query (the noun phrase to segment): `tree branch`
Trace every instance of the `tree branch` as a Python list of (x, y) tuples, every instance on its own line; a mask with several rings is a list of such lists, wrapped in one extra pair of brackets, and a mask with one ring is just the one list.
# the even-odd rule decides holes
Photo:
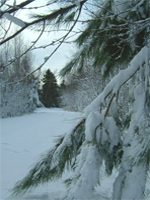
[(2, 17), (4, 13), (9, 13), (9, 14), (13, 13), (26, 6), (35, 1), (36, 0), (28, 0), (24, 2), (23, 2), (20, 4), (19, 4), (12, 8), (5, 11), (0, 12), (0, 19)]
[(65, 35), (60, 43), (49, 56), (47, 56), (42, 64), (37, 68), (27, 75), (21, 79), (15, 82), (12, 82), (6, 85), (8, 85), (15, 84), (19, 82), (21, 82), (27, 78), (31, 75), (35, 73), (37, 71), (41, 69), (48, 61), (59, 48), (64, 42), (65, 40), (73, 29), (78, 21), (78, 20), (80, 16), (83, 4), (81, 4), (78, 15), (74, 23), (71, 27), (67, 34)]

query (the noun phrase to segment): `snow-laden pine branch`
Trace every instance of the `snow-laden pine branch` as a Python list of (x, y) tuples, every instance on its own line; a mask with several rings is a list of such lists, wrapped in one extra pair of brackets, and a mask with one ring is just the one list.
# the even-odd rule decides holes
[(85, 108), (85, 117), (87, 117), (91, 112), (100, 110), (100, 106), (103, 104), (105, 99), (111, 94), (117, 94), (122, 86), (141, 68), (144, 64), (144, 63), (148, 64), (148, 57), (150, 60), (150, 47), (146, 47), (146, 46), (141, 49), (141, 50), (132, 60), (128, 68), (120, 71), (120, 73), (115, 76), (107, 85), (103, 91), (90, 105)]
[(146, 91), (144, 87), (144, 83), (140, 83), (136, 88), (134, 92), (135, 101), (134, 104), (132, 118), (130, 122), (130, 125), (124, 136), (123, 140), (124, 144), (123, 150), (124, 152), (120, 169), (119, 174), (115, 182), (114, 187), (113, 199), (143, 199), (143, 194), (145, 190), (147, 172), (149, 169), (150, 161), (149, 163), (150, 143), (150, 138), (149, 133), (150, 129), (150, 125), (149, 110), (147, 113), (146, 98)]
[[(72, 198), (79, 199), (84, 199), (92, 192), (99, 182), (99, 169), (103, 161), (105, 164), (107, 173), (111, 174), (113, 168), (118, 165), (121, 161), (122, 157), (122, 153), (124, 150), (119, 129), (113, 117), (109, 117), (104, 115), (100, 113), (99, 107), (110, 94), (116, 94), (125, 83), (136, 73), (139, 68), (148, 63), (150, 56), (150, 52), (148, 47), (144, 47), (133, 59), (127, 69), (123, 70), (116, 76), (115, 76), (105, 88), (103, 92), (85, 109), (85, 114), (83, 119), (73, 128), (71, 132), (63, 136), (58, 142), (55, 147), (46, 154), (33, 168), (29, 173), (22, 181), (18, 183), (14, 189), (14, 193), (19, 193), (27, 190), (31, 187), (35, 187), (40, 184), (61, 177), (66, 167), (69, 166), (73, 167), (74, 171), (74, 175), (69, 179), (66, 182), (69, 187), (69, 195), (65, 198), (68, 199)], [(132, 124), (134, 120), (134, 117), (130, 124), (131, 131), (130, 132), (130, 140), (132, 143), (132, 138), (135, 136), (131, 133), (134, 128)], [(121, 175), (124, 178), (118, 180), (124, 180), (125, 174), (126, 173), (121, 171)], [(119, 184), (116, 179), (116, 185)], [(142, 112), (138, 113), (138, 117)], [(134, 103), (137, 104), (137, 101)], [(93, 176), (91, 177), (92, 172)], [(92, 195), (89, 196), (92, 198)], [(86, 190), (86, 194), (84, 190)]]

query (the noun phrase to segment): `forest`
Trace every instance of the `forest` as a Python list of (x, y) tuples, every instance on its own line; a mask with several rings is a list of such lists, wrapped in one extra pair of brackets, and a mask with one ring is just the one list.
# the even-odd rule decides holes
[[(66, 199), (69, 200), (91, 199), (95, 188), (100, 182), (101, 169), (105, 168), (106, 175), (111, 177), (113, 171), (117, 169), (118, 173), (113, 185), (112, 200), (141, 199), (145, 199), (145, 188), (149, 177), (150, 155), (150, 54), (150, 2), (147, 0), (136, 0), (132, 1), (122, 0), (49, 0), (40, 2), (37, 0), (12, 1), (2, 0), (0, 6), (0, 34), (0, 53), (1, 114), (2, 118), (18, 116), (34, 111), (38, 107), (44, 106), (48, 108), (55, 107), (60, 107), (66, 110), (82, 112), (83, 116), (77, 124), (73, 126), (71, 131), (63, 135), (56, 141), (56, 145), (48, 151), (14, 187), (13, 192), (16, 196), (46, 182), (59, 179), (64, 174), (66, 170), (72, 170), (73, 175), (65, 181), (68, 191)], [(41, 72), (44, 67), (64, 44), (72, 45), (73, 50), (67, 62), (60, 71), (57, 78), (49, 69), (42, 74)], [(33, 66), (33, 63), (35, 50), (47, 49), (47, 55), (42, 59), (40, 66)], [(23, 43), (22, 34), (27, 30), (36, 33), (37, 37), (32, 42), (27, 45)], [(30, 18), (20, 17), (18, 13), (26, 11)], [(40, 41), (45, 35), (49, 35), (46, 43), (41, 45)], [(56, 37), (51, 39), (51, 34)], [(56, 83), (58, 78), (61, 83)], [(50, 86), (51, 82), (53, 82), (53, 87)]]

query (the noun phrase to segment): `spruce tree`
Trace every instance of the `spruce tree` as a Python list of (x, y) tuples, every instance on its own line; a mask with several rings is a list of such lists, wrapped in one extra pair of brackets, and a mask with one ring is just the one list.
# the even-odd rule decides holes
[(48, 69), (45, 73), (42, 79), (43, 84), (42, 87), (41, 91), (40, 92), (40, 99), (44, 106), (48, 108), (53, 107), (59, 107), (60, 97), (59, 98), (58, 85), (56, 79), (53, 73)]

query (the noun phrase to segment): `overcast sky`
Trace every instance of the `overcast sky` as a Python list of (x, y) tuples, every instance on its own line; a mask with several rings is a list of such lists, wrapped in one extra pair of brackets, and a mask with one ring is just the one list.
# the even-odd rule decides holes
[[(50, 68), (53, 72), (60, 71), (60, 69), (62, 69), (67, 61), (71, 51), (71, 45), (67, 44), (63, 44), (57, 51), (43, 67), (42, 70), (44, 70), (48, 68)], [(35, 68), (39, 67), (45, 57), (46, 57), (53, 51), (54, 47), (50, 47), (45, 49), (40, 49), (33, 52), (34, 62), (34, 64)], [(23, 38), (25, 39), (25, 43), (28, 45), (30, 45), (32, 41), (34, 41), (38, 35), (34, 31), (30, 31), (28, 28), (27, 30), (23, 31)], [(44, 34), (40, 40), (36, 46), (40, 46), (48, 43), (54, 39), (54, 33), (53, 33), (49, 35), (48, 34)], [(17, 17), (26, 22), (27, 20), (28, 22), (27, 13), (26, 11), (22, 11), (18, 13)], [(46, 2), (45, 0), (36, 0), (36, 3), (32, 3), (33, 6), (37, 6), (42, 4), (40, 3)], [(16, 0), (16, 4), (20, 4), (23, 0)], [(60, 33), (56, 33), (55, 31), (55, 35), (62, 36), (62, 34)], [(15, 1), (12, 0), (8, 0), (7, 3), (11, 3)], [(45, 10), (42, 9), (41, 12), (42, 13), (44, 12), (45, 14)]]
[[(63, 44), (53, 55), (47, 63), (43, 66), (42, 70), (49, 68), (54, 72), (59, 71), (65, 66), (65, 64), (69, 59), (69, 55), (71, 56), (70, 52), (72, 48), (72, 46), (68, 44)], [(33, 51), (33, 56), (35, 56), (34, 60), (34, 64), (36, 68), (37, 67), (42, 63), (44, 58), (48, 56), (54, 49), (57, 46), (53, 47), (52, 46), (45, 49), (40, 49)], [(34, 41), (35, 39), (35, 33), (28, 30), (26, 31), (25, 31), (23, 35), (25, 39), (26, 43), (28, 43), (30, 41)], [(45, 34), (45, 36), (41, 38), (40, 42), (38, 42), (38, 46), (40, 46), (46, 44), (51, 40), (53, 40), (53, 36), (46, 36)], [(30, 36), (28, 40), (28, 33), (29, 31)]]

